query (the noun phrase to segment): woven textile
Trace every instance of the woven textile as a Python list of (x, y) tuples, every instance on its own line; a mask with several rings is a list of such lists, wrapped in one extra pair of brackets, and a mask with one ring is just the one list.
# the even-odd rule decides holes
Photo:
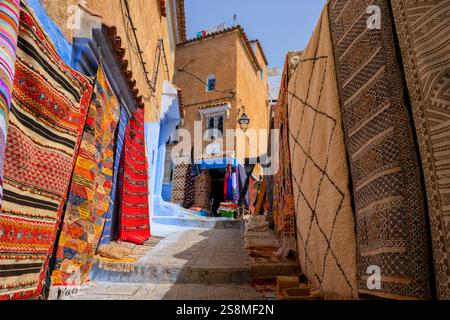
[(3, 204), (0, 216), (0, 299), (8, 298), (15, 299), (35, 297), (40, 295), (47, 271), (49, 260), (52, 253), (57, 229), (66, 197), (92, 93), (92, 86), (89, 80), (64, 64), (28, 9), (22, 2), (15, 78), (9, 122), (5, 159), (4, 192)]
[(112, 184), (114, 149), (114, 134), (119, 116), (120, 109), (119, 104), (107, 80), (101, 66), (98, 71), (94, 95), (90, 105), (85, 127), (72, 179), (56, 256), (55, 270), (52, 275), (52, 290), (59, 290), (63, 293), (66, 286), (80, 286), (89, 281), (89, 275), (98, 243), (102, 232), (109, 203), (109, 196)]
[(118, 196), (118, 184), (119, 170), (123, 147), (123, 143), (126, 127), (128, 122), (127, 113), (125, 109), (121, 106), (120, 112), (120, 116), (115, 142), (116, 142), (115, 149), (114, 162), (113, 175), (112, 186), (110, 194), (110, 200), (108, 210), (105, 218), (105, 222), (100, 242), (101, 246), (107, 244), (117, 236), (117, 224), (118, 216), (119, 204), (117, 200)]
[(206, 211), (210, 212), (210, 206), (211, 184), (211, 177), (208, 170), (202, 170), (199, 176), (196, 177), (194, 181), (194, 206), (199, 207)]
[(121, 161), (121, 171), (119, 175), (119, 184), (122, 184), (122, 188), (119, 192), (119, 200), (121, 203), (119, 217), (119, 240), (138, 244), (142, 244), (150, 238), (150, 229), (148, 197), (148, 171), (147, 159), (145, 153), (144, 128), (144, 109), (138, 109), (135, 112), (126, 129), (124, 141), (124, 152)]
[(173, 159), (174, 165), (172, 183), (172, 187), (171, 202), (178, 204), (183, 205), (185, 200), (186, 188), (188, 180), (188, 175), (189, 177), (192, 168), (191, 161), (189, 157), (177, 157)]
[(193, 165), (191, 164), (188, 169), (186, 173), (185, 188), (185, 192), (184, 196), (183, 207), (188, 209), (189, 208), (193, 206), (194, 202), (194, 178)]
[(274, 175), (273, 192), (273, 199), (274, 221), (277, 234), (279, 238), (285, 255), (291, 251), (297, 252), (295, 217), (294, 200), (292, 183), (291, 164), (289, 142), (288, 119), (288, 97), (287, 90), (290, 77), (289, 73), (290, 65), (290, 55), (288, 55), (286, 61), (281, 84), (278, 102), (275, 108), (274, 129), (279, 130), (279, 171)]
[(329, 24), (328, 11), (326, 6), (314, 32), (289, 83), (288, 95), (289, 99), (288, 111), (293, 190), (296, 215), (298, 252), (301, 266), (306, 276), (327, 298), (357, 298), (356, 234), (354, 217), (351, 205), (351, 194), (349, 188), (349, 173), (346, 156), (341, 114)]
[[(370, 1), (372, 5), (379, 6), (381, 14), (381, 28), (368, 28), (367, 22), (371, 15), (367, 13), (368, 1), (346, 1), (341, 0), (330, 2), (330, 19), (342, 105), (347, 148), (351, 166), (353, 192), (356, 212), (357, 230), (359, 292), (390, 298), (430, 298), (429, 233), (427, 228), (424, 196), (425, 192), (421, 183), (421, 175), (408, 106), (404, 99), (405, 94), (401, 72), (394, 42), (394, 32), (387, 0)], [(369, 266), (379, 266), (382, 278), (381, 290), (369, 290), (367, 284)]]
[(255, 212), (255, 204), (257, 196), (258, 188), (258, 182), (252, 175), (249, 180), (248, 190), (249, 198), (249, 209), (252, 214)]
[(405, 73), (410, 96), (425, 178), (434, 258), (434, 265), (436, 273), (438, 298), (450, 300), (450, 166), (450, 26), (449, 22), (450, 12), (450, 1), (438, 1), (416, 2), (399, 0), (392, 2), (394, 17), (403, 59)]
[(2, 181), (4, 172), (3, 165), (7, 131), (7, 126), (9, 110), (11, 99), (11, 91), (13, 86), (14, 76), (14, 68), (16, 57), (16, 50), (18, 33), (20, 4), (20, 0), (5, 0), (0, 2), (0, 206), (1, 208), (2, 190)]

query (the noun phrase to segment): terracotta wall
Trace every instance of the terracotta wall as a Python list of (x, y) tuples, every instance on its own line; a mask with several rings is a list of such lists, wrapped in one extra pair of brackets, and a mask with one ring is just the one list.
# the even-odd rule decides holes
[[(205, 83), (208, 76), (212, 74), (216, 74), (216, 90), (221, 91), (229, 89), (235, 89), (237, 81), (236, 76), (237, 71), (236, 42), (236, 36), (232, 35), (227, 35), (214, 39), (209, 39), (190, 45), (178, 47), (176, 51), (176, 68), (182, 68), (199, 78)], [(184, 127), (190, 131), (193, 137), (194, 130), (194, 121), (200, 121), (199, 107), (203, 106), (209, 102), (213, 103), (228, 102), (232, 103), (232, 110), (236, 109), (230, 93), (207, 92), (204, 84), (193, 76), (183, 72), (175, 72), (174, 83), (183, 90), (183, 98), (185, 109), (185, 116)], [(235, 118), (231, 116), (225, 123), (225, 127), (231, 127)]]
[[(165, 49), (169, 68), (169, 76), (165, 76), (161, 62), (157, 85), (157, 90), (153, 98), (150, 98), (150, 94), (140, 62), (139, 57), (134, 49), (134, 38), (132, 34), (129, 30), (128, 21), (124, 14), (126, 12), (122, 0), (86, 0), (87, 6), (99, 14), (107, 24), (116, 26), (118, 30), (118, 34), (122, 40), (122, 47), (126, 49), (126, 59), (130, 62), (129, 67), (133, 74), (140, 92), (144, 97), (148, 97), (145, 102), (146, 108), (146, 121), (156, 121), (159, 116), (158, 109), (161, 102), (161, 96), (162, 80), (172, 80), (174, 70), (173, 65), (175, 54), (170, 48), (167, 21), (166, 17), (162, 16), (159, 4), (159, 0), (129, 0), (131, 15), (137, 31), (137, 35), (149, 73), (149, 78), (152, 79), (157, 45), (160, 38), (164, 40)], [(51, 18), (55, 21), (62, 31), (71, 42), (74, 31), (67, 28), (67, 22), (69, 18), (68, 7), (78, 3), (78, 0), (41, 0)]]
[[(262, 79), (260, 73), (260, 72), (251, 61), (242, 41), (239, 41), (237, 48), (237, 67), (239, 71), (237, 75), (237, 95), (245, 107), (245, 111), (250, 119), (249, 129), (253, 129), (257, 130), (262, 129), (268, 129), (269, 125), (268, 114), (268, 98), (267, 75), (267, 68), (259, 50), (255, 51), (259, 64), (262, 68)], [(256, 157), (266, 152), (266, 147), (261, 150), (258, 150), (256, 154), (251, 152), (246, 153), (246, 157)], [(264, 138), (263, 145), (267, 146), (267, 133)]]
[[(185, 119), (183, 127), (189, 130), (193, 137), (194, 127), (194, 121), (200, 121), (199, 107), (214, 103), (229, 102), (231, 106), (230, 115), (225, 124), (225, 129), (238, 129), (238, 108), (245, 104), (245, 109), (251, 120), (250, 128), (268, 128), (268, 121), (267, 104), (268, 94), (266, 81), (267, 75), (266, 65), (260, 52), (256, 51), (257, 58), (263, 70), (263, 79), (260, 78), (260, 74), (252, 62), (250, 56), (245, 48), (238, 31), (231, 32), (219, 35), (213, 38), (208, 38), (178, 47), (176, 53), (176, 68), (182, 68), (198, 77), (205, 83), (210, 74), (216, 74), (216, 90), (223, 90), (232, 89), (236, 91), (236, 95), (234, 99), (230, 93), (207, 92), (204, 84), (192, 76), (182, 72), (175, 72), (174, 83), (183, 90), (185, 110)], [(246, 156), (258, 156), (254, 154), (251, 155), (247, 153)]]

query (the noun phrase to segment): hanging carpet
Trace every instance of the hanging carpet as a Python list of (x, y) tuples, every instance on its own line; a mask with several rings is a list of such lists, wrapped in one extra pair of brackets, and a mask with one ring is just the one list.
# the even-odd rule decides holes
[(13, 86), (16, 55), (16, 50), (18, 34), (20, 4), (20, 0), (5, 0), (0, 2), (0, 206), (1, 208), (2, 192), (2, 184), (4, 172), (4, 156), (7, 132), (8, 117), (11, 99), (11, 91)]
[[(407, 299), (412, 298), (431, 298), (429, 255), (429, 234), (426, 220), (425, 195), (412, 126), (412, 121), (408, 111), (410, 107), (405, 100), (405, 90), (394, 39), (394, 33), (388, 1), (384, 0), (371, 1), (375, 14), (368, 13), (367, 1), (333, 0), (330, 5), (330, 20), (342, 106), (347, 149), (350, 162), (357, 228), (358, 270), (358, 287), (360, 293), (389, 298)], [(367, 286), (373, 272), (379, 269), (381, 277), (381, 288)], [(376, 16), (378, 8), (382, 16)]]
[(107, 213), (105, 218), (105, 222), (102, 234), (100, 241), (100, 245), (105, 245), (117, 237), (117, 230), (119, 205), (118, 200), (118, 190), (123, 187), (118, 183), (120, 164), (123, 148), (123, 143), (126, 127), (128, 122), (127, 113), (125, 109), (122, 106), (120, 109), (120, 117), (116, 137), (113, 173), (112, 188), (111, 188), (109, 205)]
[(89, 80), (66, 65), (60, 58), (27, 6), (22, 2), (15, 77), (12, 98), (5, 155), (4, 194), (3, 203), (0, 215), (0, 299), (12, 299), (35, 298), (39, 296), (42, 290), (47, 272), (49, 260), (52, 253), (57, 230), (66, 198), (92, 92), (92, 86)]
[(89, 282), (89, 275), (94, 259), (95, 252), (102, 232), (109, 203), (109, 197), (112, 185), (114, 150), (114, 134), (119, 116), (120, 107), (117, 99), (114, 95), (101, 66), (98, 71), (94, 94), (90, 106), (72, 179), (56, 256), (55, 270), (52, 275), (52, 286), (50, 290), (52, 296), (58, 297), (60, 293), (64, 295), (66, 291), (74, 292), (73, 289)]
[(356, 240), (354, 214), (351, 205), (351, 194), (349, 188), (349, 173), (346, 156), (338, 91), (329, 25), (328, 7), (326, 6), (312, 36), (290, 81), (288, 91), (289, 141), (292, 169), (292, 177), (296, 216), (298, 253), (302, 270), (308, 279), (312, 283), (328, 298), (357, 298)]
[(404, 69), (412, 107), (416, 131), (418, 138), (426, 186), (434, 261), (436, 276), (438, 298), (450, 300), (450, 147), (450, 22), (450, 1), (439, 1), (417, 2), (398, 0), (392, 2), (392, 7), (403, 59)]
[(138, 244), (142, 244), (151, 237), (150, 230), (148, 195), (148, 170), (147, 159), (145, 153), (144, 128), (144, 110), (139, 108), (134, 113), (126, 129), (124, 141), (123, 156), (121, 160), (121, 168), (119, 176), (119, 184), (123, 185), (119, 193), (120, 210), (119, 214), (119, 235), (118, 240)]
[(292, 183), (291, 164), (289, 142), (288, 119), (288, 93), (287, 93), (290, 76), (291, 59), (295, 56), (300, 58), (301, 54), (290, 53), (287, 57), (282, 78), (278, 102), (275, 108), (274, 129), (279, 130), (279, 138), (278, 142), (279, 148), (279, 168), (273, 179), (273, 202), (274, 222), (277, 234), (280, 240), (284, 256), (291, 252), (297, 252), (295, 217), (294, 200)]

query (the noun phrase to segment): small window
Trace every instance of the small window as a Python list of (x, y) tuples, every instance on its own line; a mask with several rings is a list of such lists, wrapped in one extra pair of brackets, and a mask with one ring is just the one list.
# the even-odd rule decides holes
[(214, 91), (216, 86), (216, 79), (215, 75), (210, 75), (209, 77), (208, 75), (207, 82), (207, 91)]
[(224, 120), (223, 116), (220, 116), (218, 122), (218, 129), (222, 134), (223, 136), (224, 126)]
[(214, 129), (214, 120), (215, 120), (212, 116), (210, 119), (209, 117), (207, 129)]
[(264, 80), (264, 73), (262, 69), (261, 68), (259, 72), (261, 80)]
[[(218, 116), (209, 116), (206, 121), (206, 130), (218, 130), (221, 136), (223, 136), (224, 130), (224, 116), (220, 115)], [(211, 135), (210, 139), (213, 140), (220, 137), (216, 136), (217, 131), (215, 133)], [(214, 132), (215, 131), (211, 131), (210, 133)]]

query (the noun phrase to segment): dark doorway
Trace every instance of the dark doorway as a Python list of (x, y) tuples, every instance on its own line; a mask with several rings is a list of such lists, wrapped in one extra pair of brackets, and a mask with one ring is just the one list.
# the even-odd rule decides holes
[(211, 181), (211, 199), (213, 199), (212, 203), (211, 212), (212, 216), (218, 216), (217, 211), (220, 206), (220, 202), (224, 202), (225, 198), (224, 191), (224, 182), (226, 170), (224, 169), (212, 169), (211, 171), (210, 169)]

